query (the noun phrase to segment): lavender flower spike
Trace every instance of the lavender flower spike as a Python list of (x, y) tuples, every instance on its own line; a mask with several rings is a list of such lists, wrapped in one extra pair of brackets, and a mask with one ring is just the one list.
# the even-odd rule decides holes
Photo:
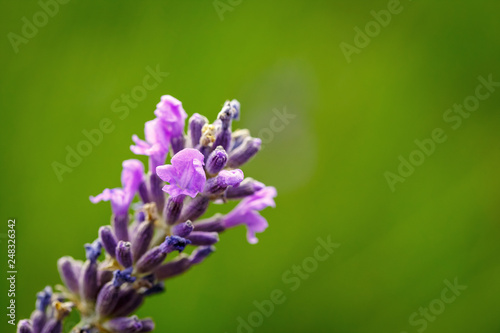
[[(137, 160), (124, 160), (121, 176), (121, 188), (107, 189), (95, 197), (90, 197), (91, 202), (110, 201), (112, 209), (111, 227), (105, 224), (98, 230), (98, 240), (85, 245), (86, 262), (63, 256), (56, 264), (65, 287), (56, 288), (54, 292), (49, 286), (37, 295), (36, 307), (28, 320), (20, 320), (17, 333), (61, 333), (70, 323), (62, 322), (74, 306), (81, 321), (69, 331), (84, 333), (140, 333), (154, 331), (155, 325), (151, 319), (131, 315), (151, 296), (165, 291), (165, 280), (181, 275), (194, 266), (202, 263), (215, 249), (214, 244), (220, 242), (220, 233), (243, 223), (247, 228), (247, 238), (250, 243), (257, 243), (256, 233), (264, 231), (269, 224), (258, 212), (274, 204), (276, 190), (250, 178), (245, 179), (241, 167), (259, 151), (260, 139), (251, 137), (247, 129), (232, 131), (232, 123), (240, 117), (240, 103), (236, 100), (227, 100), (214, 123), (198, 113), (190, 117), (187, 136), (184, 131), (187, 115), (180, 101), (166, 94), (155, 109), (156, 118), (144, 125), (145, 141), (133, 136), (135, 144), (130, 148), (135, 154), (149, 156), (149, 172), (145, 174), (144, 166)], [(203, 216), (211, 204), (222, 204), (229, 200), (242, 200), (227, 216), (217, 213), (208, 219)], [(181, 253), (188, 244), (195, 248), (190, 254)], [(173, 156), (168, 165), (164, 165), (170, 150)], [(103, 247), (107, 255), (100, 256)], [(164, 332), (166, 327), (160, 327), (159, 331)]]
[(244, 223), (247, 227), (247, 238), (249, 243), (254, 244), (259, 240), (255, 237), (255, 233), (262, 232), (267, 228), (268, 224), (265, 218), (257, 212), (269, 206), (275, 207), (275, 203), (273, 199), (277, 194), (275, 187), (266, 187), (253, 195), (244, 199), (228, 214), (223, 218), (223, 226), (226, 228), (230, 228)]
[(198, 150), (190, 148), (186, 148), (174, 155), (171, 161), (171, 165), (160, 166), (156, 168), (157, 175), (163, 180), (170, 184), (163, 187), (163, 191), (167, 192), (171, 196), (175, 197), (182, 194), (187, 195), (193, 198), (195, 197), (197, 193), (202, 191), (205, 184), (206, 178), (205, 172), (203, 167), (204, 163), (204, 157)]

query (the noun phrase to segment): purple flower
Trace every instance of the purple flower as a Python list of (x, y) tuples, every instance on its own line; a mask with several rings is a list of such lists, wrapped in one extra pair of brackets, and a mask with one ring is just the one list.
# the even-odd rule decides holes
[(182, 150), (172, 157), (171, 165), (160, 166), (156, 168), (157, 175), (170, 185), (164, 185), (163, 190), (173, 197), (183, 194), (194, 198), (198, 192), (204, 191), (203, 190), (206, 180), (205, 172), (203, 167), (204, 163), (204, 156), (197, 149), (187, 148)]
[(158, 119), (162, 121), (171, 137), (176, 137), (183, 134), (184, 127), (187, 114), (183, 108), (181, 102), (175, 98), (169, 95), (165, 95), (161, 97), (161, 101), (157, 105), (155, 112), (154, 112)]
[(144, 174), (144, 167), (141, 161), (132, 159), (123, 162), (123, 169), (121, 177), (122, 187), (124, 188), (106, 189), (100, 194), (94, 197), (90, 197), (91, 202), (96, 203), (103, 201), (111, 201), (112, 208), (114, 215), (127, 215), (130, 204), (143, 180)]
[(265, 187), (251, 196), (245, 198), (228, 214), (223, 218), (223, 226), (226, 228), (230, 228), (244, 223), (247, 227), (247, 238), (249, 243), (254, 244), (259, 240), (255, 237), (255, 233), (264, 231), (268, 226), (266, 219), (257, 212), (267, 207), (275, 207), (275, 203), (273, 199), (277, 194), (275, 187)]

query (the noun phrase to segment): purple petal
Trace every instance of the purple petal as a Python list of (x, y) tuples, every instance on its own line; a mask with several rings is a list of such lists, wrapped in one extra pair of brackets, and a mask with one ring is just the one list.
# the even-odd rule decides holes
[(148, 143), (147, 142), (140, 139), (137, 135), (132, 135), (132, 139), (136, 145), (131, 145), (130, 148), (133, 153), (139, 155), (149, 155), (148, 151), (152, 146)]
[(112, 210), (115, 215), (120, 215), (127, 214), (130, 202), (129, 202), (126, 194), (123, 190), (119, 188), (113, 189), (106, 189), (100, 194), (94, 197), (90, 195), (90, 201), (93, 203), (97, 203), (101, 201), (111, 201)]
[(277, 196), (277, 190), (273, 187), (269, 186), (260, 190), (251, 196), (244, 199), (239, 205), (247, 206), (248, 209), (260, 211), (267, 207), (275, 207), (275, 203), (273, 198)]
[(239, 169), (236, 169), (232, 170), (222, 170), (219, 174), (218, 176), (219, 180), (219, 184), (227, 186), (237, 186), (243, 181), (244, 177), (243, 171)]
[(164, 122), (168, 130), (172, 136), (177, 136), (182, 134), (187, 116), (187, 114), (183, 108), (181, 102), (175, 98), (169, 95), (165, 95), (161, 97), (161, 101), (157, 105), (157, 107), (155, 111), (155, 115)]
[(154, 119), (145, 123), (145, 135), (146, 141), (141, 140), (135, 134), (132, 138), (136, 145), (134, 146), (130, 146), (131, 151), (136, 154), (149, 156), (153, 161), (154, 169), (156, 166), (164, 163), (169, 147), (170, 138), (171, 136), (164, 123), (158, 119)]
[(165, 125), (166, 124), (157, 118), (152, 120), (145, 123), (145, 137), (147, 142), (152, 145), (156, 144), (168, 151), (171, 135), (168, 129)]
[(254, 234), (259, 232), (263, 232), (268, 226), (267, 220), (257, 212), (267, 207), (275, 207), (275, 203), (273, 199), (277, 194), (275, 187), (266, 187), (244, 199), (228, 214), (223, 218), (223, 227), (228, 228), (233, 227), (241, 224), (245, 224), (247, 228), (247, 238), (250, 244), (254, 244), (258, 241)]
[(204, 157), (197, 149), (187, 148), (174, 155), (171, 161), (171, 165), (160, 166), (156, 168), (157, 175), (163, 180), (170, 184), (164, 186), (162, 190), (174, 197), (183, 194), (188, 195), (193, 198), (195, 197), (197, 193), (202, 191), (206, 181), (206, 176), (203, 168), (204, 162), (203, 163)]
[(139, 186), (144, 180), (144, 167), (141, 161), (133, 159), (129, 159), (131, 160), (126, 160), (122, 163), (123, 169), (121, 177), (122, 186), (130, 202), (132, 200), (138, 190)]

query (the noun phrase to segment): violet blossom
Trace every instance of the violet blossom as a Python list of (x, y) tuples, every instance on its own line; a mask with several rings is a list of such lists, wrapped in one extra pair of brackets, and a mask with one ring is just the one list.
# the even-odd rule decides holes
[(172, 157), (171, 164), (157, 167), (156, 170), (158, 177), (170, 184), (163, 187), (163, 191), (167, 192), (171, 197), (176, 197), (182, 194), (190, 196), (194, 198), (196, 194), (202, 191), (205, 184), (206, 178), (205, 171), (203, 167), (204, 163), (204, 157), (197, 149), (189, 148), (185, 148)]

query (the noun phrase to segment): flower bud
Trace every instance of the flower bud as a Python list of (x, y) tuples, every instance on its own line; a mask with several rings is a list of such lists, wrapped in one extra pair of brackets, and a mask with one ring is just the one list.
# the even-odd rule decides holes
[(216, 196), (214, 195), (222, 194), (226, 188), (230, 186), (234, 187), (240, 184), (244, 177), (243, 172), (239, 169), (232, 170), (223, 170), (215, 177), (208, 179), (205, 184), (204, 190), (204, 194), (211, 196)]
[(216, 215), (210, 218), (202, 220), (199, 221), (194, 224), (196, 231), (214, 232), (218, 232), (218, 233), (222, 232), (226, 229), (223, 225), (223, 216), (220, 214), (216, 214)]
[(30, 320), (24, 319), (22, 320), (20, 320), (17, 327), (17, 333), (34, 333)]
[(122, 288), (120, 293), (117, 305), (113, 312), (113, 317), (124, 317), (129, 315), (133, 313), (136, 309), (142, 305), (144, 299), (143, 295), (136, 292), (134, 288)]
[(240, 104), (238, 100), (234, 99), (231, 102), (230, 100), (230, 104), (233, 109), (233, 120), (239, 120), (240, 118)]
[(168, 225), (172, 225), (176, 223), (178, 220), (180, 216), (186, 195), (182, 194), (180, 194), (176, 196), (169, 196), (165, 207), (164, 212), (165, 219)]
[(113, 271), (107, 269), (103, 267), (105, 265), (101, 264), (98, 269), (98, 275), (97, 273), (98, 279), (98, 285), (99, 289), (101, 288), (107, 283), (112, 280), (113, 276)]
[(131, 247), (131, 243), (129, 242), (119, 241), (117, 246), (116, 249), (116, 259), (120, 265), (124, 267), (125, 268), (131, 267), (133, 263)]
[(164, 242), (158, 246), (152, 249), (145, 253), (141, 259), (136, 262), (135, 268), (138, 273), (145, 273), (153, 271), (156, 268), (164, 261), (168, 253), (176, 251), (182, 252), (186, 245), (190, 243), (190, 241), (178, 236), (167, 236)]
[(114, 215), (113, 218), (113, 224), (114, 234), (116, 235), (116, 239), (119, 240), (129, 241), (128, 228), (129, 218), (128, 214), (122, 214), (120, 215)]
[(149, 220), (145, 220), (147, 221), (142, 222), (137, 229), (131, 248), (132, 252), (132, 256), (134, 261), (135, 262), (141, 258), (141, 257), (147, 250), (153, 237), (154, 231), (154, 222)]
[(191, 244), (197, 246), (205, 246), (212, 245), (218, 242), (219, 240), (219, 236), (217, 232), (213, 232), (193, 231), (187, 238), (190, 242), (191, 240)]
[(38, 309), (36, 309), (31, 315), (30, 319), (31, 321), (31, 328), (33, 332), (33, 333), (37, 333), (41, 332), (47, 320), (47, 317), (45, 312)]
[(41, 332), (42, 333), (61, 333), (62, 331), (62, 323), (61, 321), (56, 319), (57, 318), (52, 318), (48, 320), (43, 329)]
[(96, 261), (87, 260), (84, 264), (81, 271), (79, 279), (80, 293), (81, 298), (87, 301), (95, 301), (96, 297), (97, 297), (98, 287), (97, 275), (98, 265)]
[(190, 259), (191, 264), (198, 264), (202, 262), (208, 256), (215, 251), (215, 247), (211, 246), (203, 246), (198, 248), (191, 254)]
[(137, 316), (132, 316), (130, 317), (121, 317), (115, 318), (103, 323), (103, 327), (107, 330), (114, 333), (131, 333), (140, 332), (143, 326), (140, 320), (138, 320)]
[(99, 229), (99, 238), (105, 250), (110, 256), (114, 257), (115, 255), (115, 250), (117, 245), (117, 241), (110, 227), (106, 226), (104, 226)]
[(208, 207), (210, 200), (209, 198), (203, 195), (198, 195), (193, 199), (186, 205), (184, 205), (181, 216), (180, 220), (185, 221), (189, 220), (194, 221), (205, 213)]
[(79, 272), (75, 272), (74, 266), (75, 260), (71, 257), (67, 256), (59, 259), (57, 264), (60, 276), (63, 282), (68, 290), (73, 293), (79, 293)]
[(219, 173), (226, 165), (228, 159), (228, 155), (222, 146), (217, 146), (217, 148), (209, 155), (205, 168), (207, 172), (211, 175), (215, 175)]
[(223, 196), (227, 199), (240, 199), (252, 195), (265, 187), (265, 185), (251, 178), (245, 178), (240, 184), (239, 186), (235, 187), (228, 187)]
[(185, 148), (185, 138), (183, 134), (180, 134), (180, 135), (173, 137), (172, 137), (170, 141), (172, 149), (172, 155), (174, 155), (178, 152)]
[(200, 143), (200, 139), (202, 135), (202, 129), (208, 122), (207, 118), (197, 113), (196, 113), (191, 116), (189, 120), (188, 131), (188, 136), (190, 140), (191, 146), (193, 148), (194, 148)]
[(158, 280), (162, 280), (174, 277), (183, 273), (188, 270), (191, 266), (191, 262), (189, 258), (185, 256), (183, 256), (178, 259), (169, 262), (159, 267), (155, 271), (155, 276)]
[(236, 148), (230, 153), (228, 162), (228, 166), (232, 168), (237, 168), (249, 161), (260, 149), (261, 145), (261, 140), (258, 138), (247, 138), (240, 146)]
[(109, 316), (116, 305), (118, 300), (119, 287), (115, 286), (113, 282), (108, 282), (103, 286), (99, 292), (96, 303), (95, 309), (97, 314), (102, 318)]
[(187, 221), (179, 224), (172, 227), (172, 234), (176, 236), (182, 237), (186, 237), (193, 231), (194, 227), (190, 220)]
[(145, 319), (141, 320), (142, 328), (140, 331), (141, 333), (150, 332), (154, 330), (155, 326), (154, 322), (151, 319), (147, 318), (149, 319)]
[(230, 151), (232, 151), (241, 145), (246, 139), (250, 137), (250, 133), (248, 129), (238, 129), (232, 133), (232, 144), (230, 148)]

